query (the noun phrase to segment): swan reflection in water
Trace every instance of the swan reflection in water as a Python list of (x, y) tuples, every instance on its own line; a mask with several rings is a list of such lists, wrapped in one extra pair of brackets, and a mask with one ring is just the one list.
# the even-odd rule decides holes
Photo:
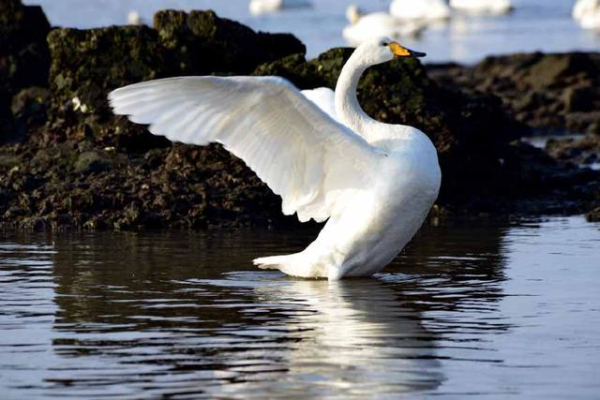
[[(264, 366), (257, 366), (256, 373), (268, 373), (279, 382), (274, 387), (272, 380), (264, 376), (238, 384), (224, 386), (218, 389), (223, 394), (233, 394), (240, 391), (250, 393), (268, 388), (273, 395), (291, 394), (306, 395), (307, 391), (316, 396), (327, 394), (339, 394), (364, 396), (373, 394), (384, 395), (435, 389), (443, 380), (440, 363), (435, 356), (434, 335), (423, 327), (419, 313), (408, 308), (402, 307), (401, 293), (393, 290), (391, 285), (376, 279), (333, 282), (309, 280), (285, 281), (273, 281), (277, 274), (253, 273), (233, 273), (228, 277), (238, 283), (245, 282), (255, 292), (258, 303), (271, 313), (287, 315), (283, 325), (277, 329), (272, 325), (264, 328), (270, 331), (280, 330), (293, 340), (285, 349), (271, 348), (252, 352), (251, 357), (259, 357), (262, 351), (278, 356), (277, 364), (285, 369), (278, 378), (273, 371), (264, 371)], [(198, 282), (218, 286), (231, 284), (227, 279)]]

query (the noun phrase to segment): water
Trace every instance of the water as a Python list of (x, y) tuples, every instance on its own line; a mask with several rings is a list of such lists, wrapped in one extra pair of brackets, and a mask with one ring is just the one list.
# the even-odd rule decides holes
[(598, 399), (600, 388), (600, 226), (576, 217), (508, 225), (473, 224), (425, 228), (402, 256), (375, 278), (334, 283), (286, 278), (279, 273), (255, 270), (250, 261), (253, 257), (299, 250), (310, 240), (314, 232), (164, 233), (110, 233), (45, 235), (5, 234), (0, 244), (0, 390), (3, 399), (92, 398), (149, 399), (250, 398), (375, 398)]
[[(428, 53), (427, 62), (437, 62), (454, 61), (464, 63), (473, 63), (488, 55), (540, 50), (548, 52), (559, 52), (577, 50), (599, 51), (600, 45), (600, 34), (581, 29), (571, 17), (571, 10), (575, 0), (512, 0), (516, 10), (512, 15), (493, 17), (455, 17), (449, 24), (429, 28), (420, 40), (406, 39), (405, 45)], [(293, 32), (308, 46), (308, 54), (311, 58), (332, 47), (345, 45), (340, 32), (346, 24), (345, 9), (350, 4), (357, 4), (367, 12), (388, 10), (390, 1), (378, 0), (313, 0), (313, 7), (309, 9), (297, 9), (260, 17), (251, 16), (248, 11), (248, 0), (27, 0), (23, 1), (28, 4), (41, 4), (54, 25), (85, 28), (125, 23), (130, 10), (137, 10), (146, 21), (151, 21), (154, 12), (165, 8), (189, 10), (194, 9), (213, 9), (221, 16), (237, 20), (257, 30), (276, 32)]]

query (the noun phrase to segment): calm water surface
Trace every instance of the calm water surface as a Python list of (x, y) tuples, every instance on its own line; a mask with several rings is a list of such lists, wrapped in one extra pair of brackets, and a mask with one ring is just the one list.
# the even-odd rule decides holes
[(254, 257), (298, 250), (311, 240), (312, 233), (253, 232), (189, 234), (181, 233), (152, 234), (4, 235), (0, 243), (0, 390), (3, 399), (85, 398), (153, 399), (240, 398), (435, 398), (448, 399), (483, 398), (598, 399), (600, 389), (600, 227), (575, 216), (506, 226), (477, 225), (425, 228), (406, 252), (381, 274), (371, 279), (338, 282), (295, 280), (274, 272), (256, 271), (249, 261)]
[[(455, 61), (465, 63), (475, 62), (487, 55), (540, 50), (548, 52), (559, 52), (577, 50), (589, 50), (598, 51), (600, 47), (600, 33), (581, 29), (571, 17), (571, 10), (576, 0), (512, 0), (516, 12), (509, 15), (496, 17), (476, 17), (454, 16), (450, 23), (429, 27), (420, 39), (407, 39), (403, 42), (408, 46), (428, 53), (427, 62)], [(187, 10), (198, 9), (213, 9), (221, 16), (237, 20), (257, 30), (272, 32), (293, 32), (308, 46), (308, 56), (313, 57), (332, 47), (345, 45), (341, 32), (346, 25), (345, 10), (349, 4), (357, 4), (366, 12), (385, 11), (389, 9), (390, 0), (312, 0), (313, 8), (296, 9), (258, 17), (250, 15), (248, 9), (248, 0), (29, 0), (23, 0), (28, 4), (42, 4), (53, 25), (86, 28), (126, 23), (128, 11), (135, 10), (149, 23), (155, 11), (166, 8)]]

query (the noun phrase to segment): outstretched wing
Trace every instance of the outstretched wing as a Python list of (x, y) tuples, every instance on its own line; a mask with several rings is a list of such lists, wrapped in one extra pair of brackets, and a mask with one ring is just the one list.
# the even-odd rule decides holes
[(275, 77), (206, 77), (171, 78), (139, 83), (115, 90), (108, 96), (115, 114), (128, 115), (131, 121), (142, 124), (149, 124), (149, 131), (154, 134), (165, 136), (171, 140), (196, 145), (206, 145), (212, 142), (220, 143), (229, 151), (244, 161), (274, 192), (283, 198), (283, 214), (290, 215), (297, 211), (299, 220), (303, 222), (312, 219), (320, 222), (339, 212), (353, 191), (364, 189), (372, 180), (383, 155), (361, 137), (335, 121), (308, 100), (288, 81)]

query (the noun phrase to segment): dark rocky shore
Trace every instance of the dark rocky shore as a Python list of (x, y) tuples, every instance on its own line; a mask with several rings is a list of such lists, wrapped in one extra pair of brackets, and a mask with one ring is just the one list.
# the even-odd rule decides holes
[[(91, 30), (51, 29), (40, 8), (22, 6), (18, 0), (0, 0), (0, 225), (6, 228), (61, 229), (207, 228), (217, 226), (254, 226), (297, 225), (295, 218), (281, 216), (279, 199), (240, 161), (216, 145), (203, 148), (172, 144), (111, 113), (106, 98), (108, 91), (133, 82), (179, 75), (233, 74), (281, 75), (302, 89), (326, 86), (333, 88), (350, 49), (333, 49), (307, 62), (304, 45), (291, 35), (258, 33), (234, 21), (222, 19), (211, 12), (164, 11), (156, 14), (153, 27), (111, 27)], [(598, 77), (600, 54), (543, 55), (535, 54), (491, 58), (472, 68), (453, 65), (423, 67), (417, 60), (398, 60), (369, 70), (361, 81), (358, 94), (367, 113), (384, 122), (411, 124), (428, 133), (438, 149), (444, 175), (441, 195), (433, 213), (440, 216), (503, 217), (522, 215), (583, 213), (600, 206), (600, 172), (578, 167), (576, 157), (564, 155), (567, 150), (546, 152), (526, 144), (522, 139), (535, 133), (578, 132), (597, 138), (600, 133)]]

